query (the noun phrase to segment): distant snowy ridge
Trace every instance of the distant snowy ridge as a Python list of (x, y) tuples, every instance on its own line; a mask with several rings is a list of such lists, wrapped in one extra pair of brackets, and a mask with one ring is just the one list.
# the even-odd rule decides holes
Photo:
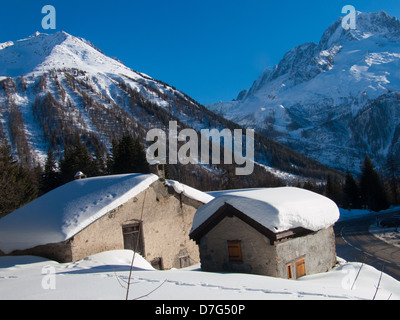
[(388, 154), (400, 155), (400, 91), (400, 23), (398, 19), (389, 17), (385, 12), (369, 13), (357, 12), (357, 30), (346, 30), (341, 27), (341, 17), (325, 31), (319, 43), (305, 43), (290, 50), (274, 68), (265, 70), (246, 93), (242, 91), (236, 101), (209, 104), (208, 108), (244, 126), (257, 128), (259, 132), (311, 157), (323, 163), (343, 169), (359, 170), (361, 161), (368, 153), (378, 166), (383, 164)]

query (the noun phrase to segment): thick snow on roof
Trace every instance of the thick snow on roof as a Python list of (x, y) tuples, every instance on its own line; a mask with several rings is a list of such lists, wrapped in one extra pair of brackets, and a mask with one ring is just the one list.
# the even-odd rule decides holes
[(173, 187), (176, 193), (185, 195), (189, 198), (196, 200), (203, 203), (207, 203), (214, 199), (215, 198), (211, 195), (188, 186), (173, 180), (166, 180), (166, 184)]
[(22, 250), (49, 243), (57, 243), (68, 239), (110, 211), (121, 205), (147, 188), (159, 178), (153, 174), (126, 174), (110, 176), (98, 177), (72, 181), (48, 193), (10, 214), (0, 220), (0, 250), (7, 254), (15, 250)]
[(239, 190), (212, 193), (215, 199), (199, 208), (194, 217), (192, 232), (195, 230), (209, 218), (221, 207), (226, 203), (232, 206), (254, 220), (267, 228), (273, 232), (277, 233), (300, 227), (313, 231), (317, 231), (328, 227), (334, 224), (339, 218), (339, 210), (335, 203), (329, 199), (323, 196), (307, 190), (290, 187), (283, 187), (281, 188), (274, 188)]

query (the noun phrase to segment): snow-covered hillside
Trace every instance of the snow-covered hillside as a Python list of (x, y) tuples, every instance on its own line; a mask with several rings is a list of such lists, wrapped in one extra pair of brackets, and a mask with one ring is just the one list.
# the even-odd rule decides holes
[[(155, 127), (168, 133), (169, 121), (177, 121), (179, 130), (186, 128), (192, 128), (196, 130), (215, 128), (219, 130), (228, 129), (232, 131), (242, 127), (213, 113), (185, 94), (172, 86), (129, 68), (116, 59), (108, 57), (88, 41), (60, 31), (54, 34), (46, 34), (36, 33), (25, 39), (0, 44), (0, 139), (5, 139), (23, 164), (29, 166), (39, 163), (43, 164), (49, 147), (53, 150), (56, 156), (61, 156), (65, 146), (75, 145), (78, 137), (84, 142), (91, 152), (105, 156), (110, 151), (113, 139), (118, 139), (127, 134), (137, 137), (144, 143), (147, 132)], [(327, 168), (306, 158), (302, 155), (257, 134), (255, 140), (255, 162), (262, 164), (257, 175), (261, 182), (267, 180), (266, 176), (287, 180), (303, 181), (310, 177), (321, 179), (325, 178)], [(200, 165), (194, 169), (219, 181), (218, 172), (225, 172), (224, 169)]]
[[(335, 269), (326, 273), (303, 277), (297, 280), (289, 280), (246, 274), (226, 274), (202, 272), (195, 266), (186, 269), (161, 271), (156, 271), (139, 255), (135, 255), (135, 262), (131, 279), (131, 284), (128, 298), (142, 300), (271, 300), (275, 299), (286, 300), (365, 300), (370, 300), (374, 298), (378, 300), (400, 300), (400, 283), (384, 273), (380, 281), (381, 272), (372, 267), (358, 263), (352, 263), (339, 259), (340, 263)], [(97, 300), (101, 299), (114, 300), (122, 300), (126, 298), (126, 289), (132, 257), (132, 250), (117, 250), (97, 254), (76, 262), (63, 264), (37, 257), (28, 256), (14, 257), (0, 257), (0, 299), (47, 300)]]
[[(92, 136), (92, 144), (103, 148), (111, 143), (111, 139), (120, 132), (131, 132), (139, 127), (140, 117), (132, 112), (132, 108), (136, 107), (137, 101), (133, 101), (135, 95), (149, 103), (162, 108), (171, 107), (167, 98), (178, 99), (184, 103), (189, 103), (185, 95), (164, 83), (155, 80), (146, 75), (130, 69), (117, 60), (108, 57), (87, 41), (70, 35), (62, 31), (50, 35), (37, 33), (25, 39), (0, 45), (0, 75), (2, 82), (0, 93), (0, 118), (3, 125), (0, 134), (6, 137), (17, 150), (23, 146), (37, 154), (33, 159), (41, 161), (49, 146), (55, 149), (63, 147), (63, 143), (68, 143), (68, 137), (76, 133)], [(13, 112), (22, 116), (24, 130), (7, 130)], [(19, 150), (19, 155), (27, 150)], [(13, 143), (18, 139), (20, 143)]]
[(369, 13), (357, 12), (356, 30), (343, 30), (340, 18), (325, 31), (319, 43), (305, 43), (290, 50), (274, 68), (265, 70), (255, 82), (248, 92), (242, 91), (235, 101), (212, 104), (206, 107), (242, 125), (250, 127), (256, 126), (260, 132), (325, 164), (345, 169), (359, 170), (361, 161), (367, 154), (381, 166), (389, 153), (400, 156), (400, 22), (395, 18), (389, 17), (385, 12)]

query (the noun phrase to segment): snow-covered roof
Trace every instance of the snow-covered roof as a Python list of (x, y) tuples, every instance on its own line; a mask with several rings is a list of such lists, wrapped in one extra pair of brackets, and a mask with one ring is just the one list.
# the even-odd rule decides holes
[(172, 186), (174, 189), (176, 193), (185, 195), (187, 197), (198, 201), (203, 203), (207, 203), (214, 199), (214, 197), (213, 196), (209, 194), (188, 186), (173, 180), (166, 180), (166, 185)]
[[(49, 243), (56, 243), (67, 240), (88, 226), (95, 221), (145, 190), (153, 183), (159, 179), (157, 175), (151, 174), (124, 174), (108, 176), (97, 177), (73, 181), (53, 190), (23, 207), (0, 219), (0, 250), (7, 254), (15, 250), (22, 250)], [(203, 203), (211, 201), (213, 197), (205, 193), (173, 180), (166, 180), (165, 185), (173, 187), (176, 192)]]
[(105, 176), (73, 181), (53, 190), (1, 219), (0, 220), (0, 250), (7, 254), (15, 250), (22, 250), (49, 243), (56, 243), (67, 240), (98, 219), (148, 188), (148, 187), (159, 178), (153, 174), (126, 174), (122, 175)]
[(218, 211), (222, 207), (227, 204), (233, 207), (264, 227), (275, 233), (282, 232), (296, 228), (303, 228), (312, 231), (316, 231), (327, 228), (335, 223), (339, 218), (339, 210), (336, 204), (331, 200), (323, 196), (307, 190), (291, 187), (284, 187), (280, 188), (270, 188), (239, 190), (211, 193), (216, 198), (198, 209), (194, 217), (191, 233), (200, 227)]

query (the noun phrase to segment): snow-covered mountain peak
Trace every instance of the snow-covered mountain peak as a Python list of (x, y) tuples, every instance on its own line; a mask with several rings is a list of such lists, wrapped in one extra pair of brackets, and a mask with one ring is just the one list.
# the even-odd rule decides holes
[[(285, 90), (311, 80), (321, 74), (331, 70), (338, 61), (345, 64), (352, 64), (348, 67), (354, 67), (350, 73), (351, 78), (362, 69), (364, 64), (371, 65), (380, 63), (393, 62), (393, 58), (397, 59), (398, 45), (400, 41), (400, 23), (397, 18), (388, 16), (384, 11), (373, 13), (356, 12), (356, 29), (345, 30), (342, 25), (342, 17), (338, 18), (334, 23), (330, 25), (324, 33), (318, 45), (312, 42), (305, 43), (297, 46), (287, 52), (279, 63), (272, 69), (266, 69), (255, 82), (245, 96), (242, 95), (240, 100), (253, 95), (260, 91), (271, 97), (275, 96), (274, 91), (279, 90)], [(375, 79), (388, 84), (392, 82), (384, 80), (381, 76), (377, 77), (370, 75)], [(337, 60), (338, 56), (342, 49), (346, 52)]]
[(372, 37), (376, 38), (381, 37), (391, 41), (400, 41), (400, 21), (395, 17), (390, 17), (385, 11), (373, 12), (360, 12), (356, 11), (356, 29), (352, 30), (352, 29), (345, 30), (342, 26), (342, 21), (345, 17), (339, 17), (324, 33), (319, 44), (319, 49), (324, 50), (335, 45), (342, 45), (346, 42), (366, 39)]
[[(48, 35), (43, 33), (42, 33), (38, 31), (36, 31), (36, 32), (27, 38), (28, 39), (34, 38), (42, 35)], [(20, 41), (22, 41), (21, 39)]]
[(389, 40), (398, 41), (400, 38), (400, 24), (399, 20), (395, 17), (390, 17), (387, 13), (383, 11), (375, 12), (364, 13), (358, 12), (357, 17), (357, 26), (356, 30), (360, 31), (367, 35), (383, 36)]
[(109, 74), (125, 74), (133, 78), (137, 78), (137, 74), (117, 60), (107, 57), (91, 43), (83, 39), (71, 35), (63, 31), (52, 34), (46, 34), (37, 32), (28, 38), (12, 42), (8, 42), (0, 45), (0, 60), (2, 63), (0, 66), (0, 76), (16, 77), (22, 74), (25, 75), (32, 73), (42, 73), (54, 69), (78, 69), (93, 74), (100, 73)]
[[(280, 62), (272, 69), (264, 70), (247, 93), (243, 92), (238, 100), (208, 105), (209, 109), (223, 115), (227, 118), (248, 127), (255, 127), (262, 133), (274, 137), (279, 141), (324, 163), (344, 169), (349, 168), (355, 169), (366, 154), (374, 158), (376, 164), (382, 164), (388, 153), (400, 155), (400, 116), (398, 107), (400, 84), (400, 21), (382, 11), (374, 13), (356, 13), (356, 29), (345, 29), (342, 25), (343, 16), (338, 19), (326, 29), (318, 45), (314, 43), (307, 43), (297, 46), (286, 53)], [(379, 123), (382, 127), (385, 122), (385, 130), (381, 130)]]
[(12, 42), (11, 41), (6, 43), (8, 45), (0, 45), (0, 60), (2, 63), (0, 66), (0, 76), (7, 76), (14, 77), (23, 74), (27, 74), (38, 70), (40, 65), (46, 61), (51, 55), (53, 50), (67, 39), (67, 33), (60, 32), (50, 35), (37, 32), (27, 38)]

